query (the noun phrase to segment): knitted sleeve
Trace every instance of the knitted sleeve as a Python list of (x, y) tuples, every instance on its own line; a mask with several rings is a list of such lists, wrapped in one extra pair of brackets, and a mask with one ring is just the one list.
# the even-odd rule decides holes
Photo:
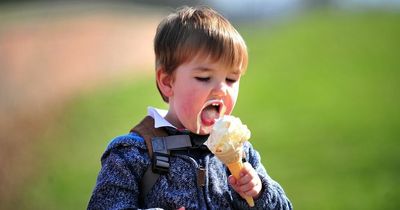
[[(244, 147), (247, 157), (246, 156), (247, 161), (251, 164), (258, 174), (261, 180), (263, 187), (260, 196), (255, 200), (255, 204), (254, 209), (275, 210), (292, 210), (292, 205), (281, 186), (268, 175), (263, 165), (262, 165), (259, 153), (253, 149), (252, 145), (248, 142), (246, 142)], [(234, 200), (238, 201), (236, 204), (238, 209), (249, 209), (248, 204), (242, 199), (238, 193), (233, 193)]]
[(140, 181), (145, 171), (150, 164), (150, 160), (148, 155), (146, 146), (142, 138), (134, 134), (116, 137), (108, 146), (101, 159), (102, 167), (98, 175), (96, 184), (89, 202), (87, 209), (137, 209), (139, 206), (139, 193)]

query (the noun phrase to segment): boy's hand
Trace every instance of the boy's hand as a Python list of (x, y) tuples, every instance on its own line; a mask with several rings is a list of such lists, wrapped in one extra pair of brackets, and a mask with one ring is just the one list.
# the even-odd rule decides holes
[(256, 200), (260, 194), (262, 187), (261, 181), (257, 173), (254, 169), (249, 163), (245, 162), (243, 168), (240, 173), (240, 177), (241, 178), (237, 179), (231, 175), (228, 177), (228, 181), (236, 192), (242, 195), (252, 196)]

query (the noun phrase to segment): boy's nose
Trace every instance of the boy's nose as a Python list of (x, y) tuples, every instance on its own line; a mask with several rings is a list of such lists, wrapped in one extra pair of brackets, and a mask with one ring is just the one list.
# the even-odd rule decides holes
[(216, 84), (212, 92), (213, 95), (217, 96), (222, 97), (226, 95), (228, 90), (227, 89), (227, 85), (223, 82)]

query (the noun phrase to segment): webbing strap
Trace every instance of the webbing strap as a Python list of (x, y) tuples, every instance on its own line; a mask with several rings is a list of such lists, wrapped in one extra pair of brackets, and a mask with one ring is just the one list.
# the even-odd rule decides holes
[(154, 137), (163, 137), (168, 136), (167, 132), (161, 128), (154, 128), (154, 119), (150, 116), (146, 116), (140, 123), (133, 128), (132, 128), (130, 132), (134, 132), (140, 135), (145, 141), (149, 154), (150, 158), (152, 158), (153, 152), (151, 139)]
[[(149, 156), (151, 160), (153, 157), (153, 152), (151, 138), (157, 136), (161, 137), (169, 135), (162, 129), (160, 128), (154, 128), (154, 120), (151, 116), (146, 116), (140, 123), (133, 128), (132, 128), (130, 132), (134, 132), (140, 135), (145, 141)], [(140, 199), (139, 201), (143, 203), (145, 196), (149, 193), (153, 186), (159, 178), (160, 174), (154, 173), (153, 174), (152, 167), (151, 165), (150, 167), (148, 167), (143, 176), (141, 180), (140, 187), (140, 191), (139, 195)]]
[(160, 174), (155, 173), (152, 171), (152, 167), (148, 167), (143, 176), (140, 185), (141, 189), (138, 191), (140, 191), (139, 196), (140, 199), (139, 202), (144, 202), (145, 197), (150, 191), (160, 176)]
[(140, 135), (145, 141), (148, 152), (150, 157), (152, 161), (152, 166), (147, 168), (141, 180), (140, 187), (141, 187), (140, 200), (144, 201), (145, 196), (150, 192), (153, 186), (158, 179), (161, 173), (168, 172), (169, 166), (169, 150), (188, 148), (192, 146), (191, 140), (189, 135), (177, 135), (169, 136), (165, 130), (161, 128), (154, 128), (154, 120), (151, 116), (147, 116), (136, 126), (130, 131), (134, 132)]
[(191, 147), (192, 145), (189, 135), (173, 135), (175, 136), (158, 137), (154, 137), (152, 138), (152, 142), (153, 152), (158, 152), (168, 154), (166, 153), (170, 150), (181, 148)]

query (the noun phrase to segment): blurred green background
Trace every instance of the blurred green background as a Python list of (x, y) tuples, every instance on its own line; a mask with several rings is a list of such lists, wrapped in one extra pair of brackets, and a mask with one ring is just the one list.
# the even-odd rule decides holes
[[(239, 100), (233, 114), (240, 117), (252, 131), (252, 144), (261, 153), (262, 161), (270, 175), (281, 184), (296, 209), (400, 209), (400, 201), (395, 198), (400, 194), (400, 168), (399, 133), (400, 117), (399, 113), (400, 65), (399, 53), (400, 45), (400, 13), (380, 10), (360, 10), (354, 11), (323, 8), (316, 10), (304, 12), (278, 22), (260, 21), (234, 23), (248, 44), (250, 59), (248, 71), (242, 79)], [(112, 138), (125, 133), (145, 115), (147, 106), (166, 108), (155, 87), (152, 66), (143, 69), (149, 73), (125, 74), (114, 79), (76, 92), (57, 110), (51, 120), (30, 138), (33, 143), (30, 151), (35, 163), (22, 184), (18, 186), (17, 195), (3, 202), (3, 208), (18, 209), (85, 209), (100, 168), (100, 156)]]

